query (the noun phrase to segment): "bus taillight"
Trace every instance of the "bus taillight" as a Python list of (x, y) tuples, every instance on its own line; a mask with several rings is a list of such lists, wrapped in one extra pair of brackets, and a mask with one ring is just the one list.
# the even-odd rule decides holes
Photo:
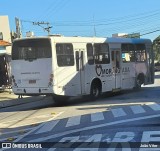
[(49, 81), (48, 86), (53, 86), (53, 82), (54, 76), (53, 74), (50, 74), (50, 78)]
[(12, 75), (11, 79), (12, 77), (12, 82), (15, 87), (18, 87), (15, 79), (14, 80), (14, 75)]
[(53, 82), (54, 75), (52, 74), (50, 74), (50, 82)]

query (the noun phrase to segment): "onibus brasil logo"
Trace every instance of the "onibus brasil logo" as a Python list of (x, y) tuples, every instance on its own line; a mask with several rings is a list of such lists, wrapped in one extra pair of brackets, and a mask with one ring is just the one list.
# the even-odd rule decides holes
[(103, 70), (102, 65), (96, 65), (95, 68), (96, 73), (98, 76), (107, 75), (111, 75), (113, 73), (111, 68), (107, 69), (109, 68), (105, 69), (104, 68)]
[[(116, 73), (116, 74), (120, 73), (121, 70), (118, 68), (112, 67), (114, 68), (103, 68), (102, 65), (96, 65), (95, 68), (96, 74), (99, 76), (105, 76), (103, 75), (109, 76), (114, 74), (112, 73)], [(130, 72), (130, 68), (128, 67), (123, 67), (122, 70), (122, 74), (126, 74)]]

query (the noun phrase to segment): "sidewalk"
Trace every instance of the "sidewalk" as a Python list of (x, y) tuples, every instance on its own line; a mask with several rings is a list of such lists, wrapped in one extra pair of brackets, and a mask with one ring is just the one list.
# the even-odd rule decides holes
[(13, 92), (7, 91), (0, 91), (0, 108), (11, 107), (9, 106), (14, 106), (22, 104), (25, 104), (30, 102), (43, 100), (45, 97), (43, 96), (32, 96), (34, 97), (26, 96), (22, 96), (24, 97), (20, 99), (19, 100), (18, 95), (14, 95)]

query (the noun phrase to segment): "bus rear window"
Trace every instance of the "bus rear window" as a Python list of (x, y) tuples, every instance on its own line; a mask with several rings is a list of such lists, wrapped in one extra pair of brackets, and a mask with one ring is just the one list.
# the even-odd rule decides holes
[(28, 39), (24, 40), (16, 41), (13, 43), (12, 52), (12, 60), (32, 60), (42, 58), (50, 58), (52, 57), (51, 48), (51, 44), (49, 39)]

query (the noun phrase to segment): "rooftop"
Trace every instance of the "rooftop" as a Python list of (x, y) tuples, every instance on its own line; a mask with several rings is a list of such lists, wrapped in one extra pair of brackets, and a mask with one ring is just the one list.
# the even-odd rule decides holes
[(0, 46), (10, 46), (12, 44), (8, 42), (3, 40), (0, 40)]

